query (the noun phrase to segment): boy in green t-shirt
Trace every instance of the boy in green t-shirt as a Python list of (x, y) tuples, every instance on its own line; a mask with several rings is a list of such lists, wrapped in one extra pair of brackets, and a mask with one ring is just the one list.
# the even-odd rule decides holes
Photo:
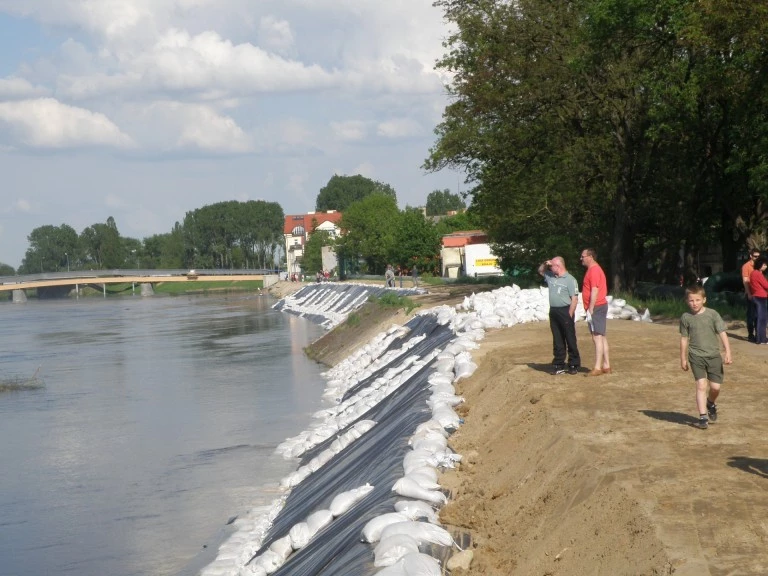
[[(696, 401), (700, 420), (694, 425), (701, 429), (708, 429), (708, 422), (717, 422), (717, 407), (715, 403), (724, 377), (723, 363), (732, 364), (731, 352), (724, 322), (718, 312), (705, 307), (706, 299), (704, 288), (699, 285), (686, 289), (686, 301), (691, 313), (682, 314), (679, 328), (681, 336), (680, 355), (681, 367), (685, 372), (691, 367), (696, 383)], [(720, 341), (726, 351), (724, 361), (720, 353)]]

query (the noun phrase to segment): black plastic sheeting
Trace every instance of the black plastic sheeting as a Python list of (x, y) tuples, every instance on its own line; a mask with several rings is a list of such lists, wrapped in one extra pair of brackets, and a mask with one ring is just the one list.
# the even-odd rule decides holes
[[(367, 522), (378, 515), (394, 511), (394, 502), (403, 498), (391, 491), (392, 486), (403, 474), (403, 460), (409, 448), (408, 441), (420, 424), (431, 419), (431, 412), (426, 402), (431, 393), (427, 379), (432, 370), (432, 361), (357, 420), (375, 420), (377, 424), (292, 490), (264, 540), (262, 547), (255, 556), (262, 554), (272, 542), (285, 536), (296, 523), (304, 521), (311, 513), (328, 507), (337, 494), (368, 484), (374, 486), (373, 490), (348, 511), (335, 519), (312, 539), (307, 546), (293, 553), (275, 576), (366, 576), (379, 570), (373, 566), (373, 546), (361, 541), (361, 532)], [(426, 333), (428, 337), (393, 362), (397, 362), (416, 353), (421, 358), (444, 345), (454, 336), (448, 327), (438, 325), (434, 315), (422, 315), (409, 322), (410, 333), (396, 340), (400, 347), (412, 338)], [(302, 457), (305, 462), (329, 445), (335, 436)]]
[[(320, 283), (306, 286), (290, 296), (281, 300), (273, 306), (274, 309), (286, 312), (306, 318), (317, 324), (324, 324), (329, 319), (324, 313), (348, 313), (360, 307), (372, 296), (377, 297), (386, 292), (395, 292), (399, 295), (406, 296), (426, 293), (423, 289), (413, 288), (409, 289), (393, 288), (386, 288), (379, 286), (339, 283)], [(294, 302), (303, 307), (310, 307), (314, 309), (315, 313), (303, 313), (290, 307)]]

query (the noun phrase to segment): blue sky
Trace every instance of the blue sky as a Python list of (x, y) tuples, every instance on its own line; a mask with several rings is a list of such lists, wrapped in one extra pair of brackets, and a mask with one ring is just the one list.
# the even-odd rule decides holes
[(67, 0), (0, 0), (0, 262), (18, 267), (28, 246), (27, 235), (37, 226), (69, 224), (77, 231), (113, 216), (122, 235), (140, 238), (169, 231), (189, 210), (220, 201), (261, 199), (280, 202), (287, 214), (312, 210), (318, 190), (335, 174), (361, 174), (393, 185), (401, 205), (422, 205), (432, 189), (457, 189), (459, 177), (451, 171), (428, 175), (420, 168), (434, 140), (434, 129), (447, 102), (444, 86), (448, 79), (433, 68), (448, 30), (431, 0)]

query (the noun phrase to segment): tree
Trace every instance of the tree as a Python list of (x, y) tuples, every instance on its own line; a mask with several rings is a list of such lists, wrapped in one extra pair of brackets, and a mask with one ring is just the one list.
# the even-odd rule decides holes
[(344, 176), (334, 175), (320, 191), (316, 199), (316, 211), (323, 211), (333, 210), (344, 212), (350, 205), (363, 199), (372, 194), (379, 194), (389, 196), (396, 201), (396, 192), (391, 186), (359, 175), (351, 176)]
[(399, 213), (394, 196), (374, 193), (350, 205), (344, 213), (341, 222), (341, 227), (345, 232), (338, 242), (340, 257), (347, 259), (354, 259), (361, 258), (365, 260), (367, 271), (373, 274), (382, 274), (385, 269), (388, 257), (392, 252)]
[(125, 249), (114, 219), (110, 216), (105, 224), (97, 223), (84, 229), (80, 235), (80, 242), (84, 252), (85, 266), (93, 267), (99, 269), (120, 269), (126, 265), (126, 256)]
[(69, 255), (71, 264), (75, 262), (78, 251), (78, 237), (76, 231), (65, 223), (60, 226), (46, 225), (33, 229), (27, 238), (29, 242), (29, 246), (26, 252), (19, 270), (20, 274), (31, 274), (43, 272), (55, 272), (67, 269), (67, 259)]
[(442, 190), (435, 190), (428, 195), (426, 203), (426, 212), (427, 216), (444, 215), (451, 211), (463, 211), (466, 207), (464, 201), (459, 194), (450, 192), (449, 188)]
[(398, 216), (394, 234), (394, 239), (389, 254), (389, 262), (409, 269), (416, 265), (421, 272), (439, 273), (440, 236), (435, 225), (424, 217), (420, 209), (410, 208), (401, 212)]
[(448, 52), (438, 65), (452, 73), (452, 102), (447, 108), (426, 167), (433, 170), (448, 165), (466, 169), (471, 185), (472, 205), (481, 215), (507, 270), (522, 261), (530, 265), (555, 252), (574, 259), (585, 242), (609, 256), (613, 288), (632, 287), (644, 274), (666, 279), (674, 275), (679, 247), (685, 246), (689, 263), (698, 246), (720, 242), (727, 265), (733, 265), (736, 244), (759, 241), (768, 224), (767, 162), (761, 151), (768, 140), (768, 121), (765, 117), (767, 53), (762, 46), (768, 30), (768, 5), (742, 0), (720, 3), (679, 0), (592, 0), (553, 2), (542, 0), (438, 0), (457, 30), (447, 41)]
[(304, 247), (301, 265), (303, 271), (308, 274), (313, 274), (323, 269), (322, 256), (322, 248), (326, 246), (332, 245), (333, 241), (332, 236), (326, 231), (322, 230), (318, 230), (311, 233)]
[(0, 276), (11, 276), (16, 274), (16, 270), (11, 266), (4, 263), (0, 262)]

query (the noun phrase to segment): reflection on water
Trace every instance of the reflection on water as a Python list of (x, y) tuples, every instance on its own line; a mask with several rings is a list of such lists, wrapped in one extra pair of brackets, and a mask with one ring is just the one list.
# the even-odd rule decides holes
[(273, 499), (270, 486), (294, 467), (273, 455), (275, 445), (304, 428), (320, 403), (319, 367), (306, 359), (302, 348), (322, 333), (321, 329), (299, 318), (270, 310), (271, 299), (251, 295), (91, 299), (0, 304), (0, 377), (29, 377), (39, 366), (44, 387), (0, 393), (0, 576), (53, 574), (134, 575), (176, 574), (220, 531), (230, 517)]

